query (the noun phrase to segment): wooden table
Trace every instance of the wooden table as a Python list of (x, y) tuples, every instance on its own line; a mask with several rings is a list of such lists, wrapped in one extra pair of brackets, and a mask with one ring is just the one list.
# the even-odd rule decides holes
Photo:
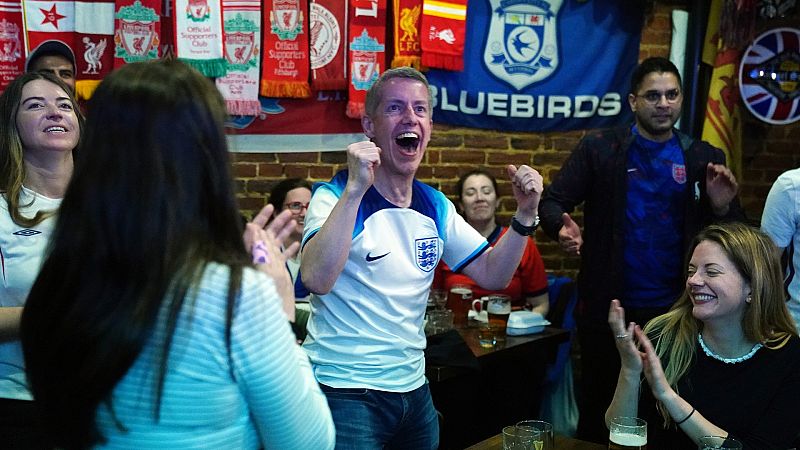
[[(547, 364), (553, 361), (558, 345), (569, 338), (568, 331), (547, 326), (541, 333), (523, 336), (507, 336), (505, 343), (492, 348), (484, 348), (479, 345), (477, 325), (473, 322), (456, 329), (469, 351), (462, 349), (459, 364), (455, 367), (442, 362), (442, 354), (433, 363), (431, 358), (426, 358), (426, 371), (435, 406), (441, 415), (440, 449), (463, 449), (469, 445), (493, 436), (504, 426), (523, 420), (537, 418), (542, 397), (541, 386)], [(465, 366), (464, 353), (475, 360), (472, 367)], [(430, 346), (429, 350), (435, 350), (435, 344)]]
[[(583, 441), (577, 439), (556, 435), (554, 441), (554, 448), (558, 450), (603, 450), (607, 449), (607, 446), (591, 442)], [(498, 434), (467, 448), (467, 450), (503, 450), (502, 434)]]

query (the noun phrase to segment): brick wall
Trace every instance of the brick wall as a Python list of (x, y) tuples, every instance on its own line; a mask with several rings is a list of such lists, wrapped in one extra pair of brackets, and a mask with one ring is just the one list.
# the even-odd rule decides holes
[[(505, 224), (516, 207), (504, 169), (507, 164), (528, 164), (541, 172), (547, 184), (585, 132), (529, 133), (510, 133), (434, 125), (432, 138), (418, 173), (418, 179), (437, 187), (450, 197), (454, 194), (455, 184), (460, 174), (480, 166), (492, 171), (498, 178), (502, 203), (498, 212), (499, 220)], [(785, 170), (800, 166), (800, 122), (787, 126), (770, 126), (751, 117), (745, 111), (744, 128), (744, 174), (740, 181), (742, 201), (750, 218), (759, 219), (767, 192), (775, 178)], [(344, 152), (286, 153), (235, 153), (233, 167), (241, 209), (245, 215), (250, 216), (265, 204), (271, 187), (281, 179), (288, 177), (304, 177), (314, 180), (327, 180), (337, 171), (347, 166)], [(673, 0), (668, 2), (654, 2), (643, 32), (639, 59), (651, 56), (668, 56), (671, 31), (670, 13), (675, 8), (686, 8), (688, 1)], [(555, 243), (540, 232), (536, 236), (547, 270), (574, 277), (579, 261), (564, 255)]]

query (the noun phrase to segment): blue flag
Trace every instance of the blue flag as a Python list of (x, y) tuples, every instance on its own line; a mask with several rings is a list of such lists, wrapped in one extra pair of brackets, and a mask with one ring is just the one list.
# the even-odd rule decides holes
[(632, 114), (627, 103), (630, 77), (637, 63), (643, 15), (641, 3), (621, 0), (599, 0), (580, 2), (573, 0), (473, 0), (468, 3), (464, 71), (458, 72), (432, 69), (426, 74), (434, 92), (434, 118), (436, 122), (466, 127), (515, 131), (559, 131), (610, 127), (631, 121)]

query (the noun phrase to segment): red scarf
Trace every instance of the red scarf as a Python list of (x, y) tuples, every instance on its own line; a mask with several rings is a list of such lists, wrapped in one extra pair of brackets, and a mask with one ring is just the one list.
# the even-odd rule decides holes
[(0, 3), (0, 45), (0, 72), (3, 76), (0, 79), (0, 93), (4, 90), (13, 79), (24, 72), (25, 55), (23, 29), (24, 31), (22, 9), (19, 0), (13, 0)]
[(116, 9), (114, 27), (115, 31), (114, 40), (115, 45), (114, 52), (114, 67), (119, 67), (127, 63), (157, 59), (159, 55), (160, 34), (161, 28), (160, 24), (161, 2), (157, 0), (116, 0)]
[(459, 71), (463, 70), (463, 55), (465, 40), (467, 4), (467, 0), (423, 0), (423, 11), (421, 33), (422, 64), (426, 66)]
[(310, 57), (312, 81), (312, 88), (316, 90), (345, 90), (347, 86), (346, 61), (346, 54), (344, 48), (345, 28), (347, 13), (347, 0), (311, 0), (310, 7), (310, 30), (309, 34), (310, 46)]
[(27, 50), (28, 54), (44, 42), (50, 40), (59, 40), (74, 50), (75, 12), (75, 5), (73, 1), (57, 0), (42, 1), (36, 0), (23, 0), (23, 9), (25, 18), (27, 41)]
[(395, 21), (393, 29), (394, 43), (394, 58), (392, 61), (392, 67), (411, 66), (419, 70), (422, 52), (420, 44), (420, 27), (421, 23), (420, 18), (422, 7), (422, 0), (393, 0), (393, 9)]
[(75, 10), (76, 18), (91, 18), (91, 20), (76, 20), (75, 32), (76, 68), (76, 93), (80, 99), (89, 99), (103, 78), (112, 70), (114, 61), (114, 23), (115, 5), (113, 0), (85, 0), (75, 3)]
[(308, 8), (308, 0), (268, 0), (264, 2), (263, 25), (263, 43), (261, 85), (260, 92), (263, 97), (283, 97), (306, 98), (311, 96), (309, 81), (309, 49), (307, 12)]
[(349, 35), (348, 42), (350, 74), (348, 94), (347, 116), (353, 118), (363, 117), (366, 92), (379, 77), (385, 68), (385, 40), (386, 32), (385, 25), (387, 20), (386, 9), (386, 0), (352, 0), (349, 10)]

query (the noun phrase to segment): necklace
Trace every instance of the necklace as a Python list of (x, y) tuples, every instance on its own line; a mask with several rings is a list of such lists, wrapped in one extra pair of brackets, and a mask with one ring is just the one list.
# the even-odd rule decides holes
[(742, 356), (734, 358), (726, 358), (718, 355), (708, 348), (705, 343), (703, 339), (701, 334), (698, 334), (698, 341), (705, 354), (709, 357), (723, 362), (729, 364), (733, 364), (741, 362), (750, 359), (759, 349), (764, 346), (760, 343), (756, 343), (750, 351), (746, 354)]

